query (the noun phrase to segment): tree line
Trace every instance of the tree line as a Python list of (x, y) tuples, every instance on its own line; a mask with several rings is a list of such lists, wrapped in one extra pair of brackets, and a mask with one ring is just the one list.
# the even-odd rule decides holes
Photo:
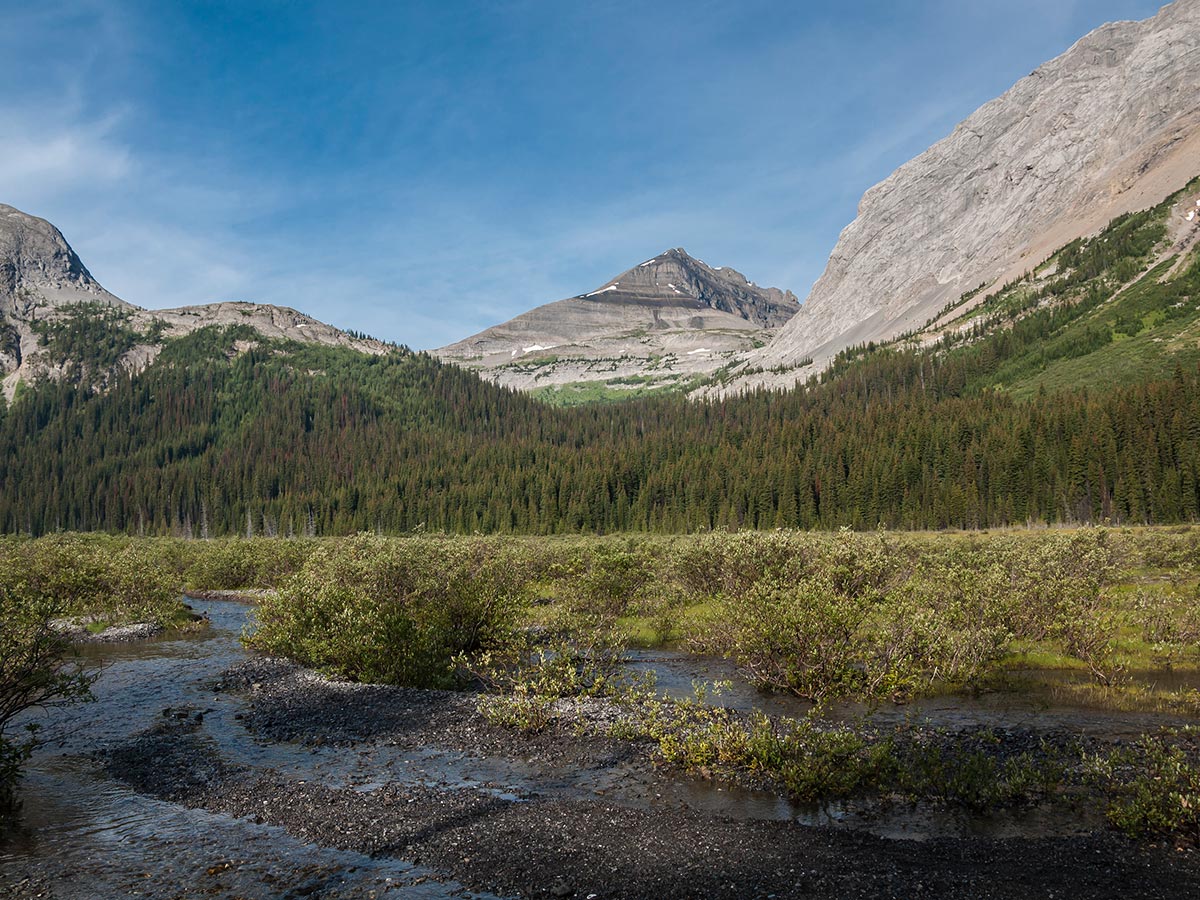
[(1200, 519), (1200, 372), (1178, 366), (1172, 377), (1100, 391), (1043, 392), (1027, 403), (974, 385), (983, 354), (956, 355), (883, 349), (858, 358), (832, 378), (788, 391), (695, 402), (673, 395), (622, 403), (560, 410), (403, 348), (375, 358), (339, 348), (261, 343), (246, 353), (233, 353), (237, 329), (206, 329), (172, 343), (142, 374), (117, 376), (102, 393), (67, 381), (38, 383), (0, 419), (0, 530), (21, 533), (86, 530), (157, 534), (334, 534), (420, 530), (546, 534), (626, 531), (679, 532), (713, 528), (968, 528), (1060, 522), (1172, 523)]

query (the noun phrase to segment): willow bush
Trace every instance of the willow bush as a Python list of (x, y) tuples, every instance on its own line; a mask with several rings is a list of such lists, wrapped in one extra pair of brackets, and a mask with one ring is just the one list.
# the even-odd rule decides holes
[(61, 541), (38, 542), (8, 540), (0, 542), (0, 816), (8, 816), (15, 804), (14, 790), (22, 766), (36, 745), (36, 724), (28, 723), (22, 731), (14, 728), (20, 716), (30, 710), (88, 697), (89, 678), (71, 657), (71, 645), (55, 622), (91, 594), (104, 568), (91, 553), (70, 553)]
[(752, 535), (706, 539), (684, 555), (683, 578), (709, 592), (716, 608), (696, 642), (703, 649), (735, 659), (752, 680), (764, 688), (791, 692), (818, 702), (834, 699), (898, 699), (945, 686), (961, 686), (979, 679), (1020, 643), (1048, 642), (1082, 663), (1104, 684), (1120, 674), (1113, 660), (1114, 640), (1129, 616), (1107, 591), (1118, 573), (1110, 534), (1093, 528), (1073, 533), (969, 538), (897, 538), (886, 534)]
[(171, 623), (179, 615), (182, 579), (174, 563), (175, 554), (170, 542), (154, 540), (150, 541), (96, 534), (63, 533), (32, 540), (12, 538), (0, 541), (0, 551), (9, 566), (10, 587), (26, 598), (42, 598), (52, 603), (62, 617), (85, 617), (111, 624), (139, 622)]
[(392, 540), (371, 535), (361, 535), (338, 542), (324, 543), (314, 550), (298, 573), (283, 581), (277, 594), (264, 599), (256, 614), (258, 627), (249, 640), (253, 647), (290, 658), (351, 680), (426, 687), (447, 687), (454, 682), (453, 660), (461, 654), (479, 651), (511, 639), (527, 583), (512, 545), (492, 539), (435, 537)]
[(192, 550), (185, 574), (188, 585), (207, 590), (228, 590), (275, 587), (300, 570), (317, 545), (315, 540), (305, 539), (256, 538), (242, 538), (195, 542), (176, 542), (189, 544)]

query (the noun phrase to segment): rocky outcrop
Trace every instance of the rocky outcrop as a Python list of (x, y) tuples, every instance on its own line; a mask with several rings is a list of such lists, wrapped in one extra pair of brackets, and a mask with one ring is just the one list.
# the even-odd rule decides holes
[(386, 353), (387, 346), (378, 340), (357, 337), (288, 307), (237, 301), (229, 301), (171, 309), (139, 311), (135, 319), (148, 322), (161, 321), (166, 325), (165, 336), (174, 337), (211, 325), (222, 326), (248, 324), (264, 337), (270, 339), (282, 339), (349, 347), (365, 353)]
[(1153, 206), (1200, 174), (1200, 1), (1178, 0), (1150, 20), (1105, 25), (974, 113), (947, 137), (864, 194), (856, 219), (843, 231), (824, 272), (801, 309), (768, 346), (749, 355), (737, 386), (788, 385), (822, 367), (839, 349), (865, 342), (885, 340), (923, 324), (947, 304), (982, 284), (987, 286), (975, 302), (1032, 268), (1066, 242), (1097, 231), (1117, 215)]
[(161, 339), (183, 335), (208, 325), (248, 325), (265, 337), (351, 347), (365, 353), (385, 353), (389, 347), (379, 341), (356, 337), (289, 308), (243, 302), (226, 302), (164, 310), (147, 310), (131, 305), (109, 293), (96, 281), (56, 227), (46, 221), (0, 203), (0, 375), (6, 399), (11, 400), (20, 381), (42, 376), (59, 377), (65, 369), (61, 362), (46, 359), (35, 324), (55, 320), (80, 303), (97, 304), (122, 311), (131, 327), (146, 335), (157, 333), (158, 338), (135, 345), (120, 362), (125, 369), (136, 371), (151, 363), (161, 348)]
[(765, 341), (797, 312), (798, 302), (791, 292), (757, 286), (735, 269), (711, 267), (677, 248), (645, 261), (590, 292), (539, 307), (471, 337), (434, 351), (439, 357), (475, 369), (491, 380), (520, 389), (581, 382), (602, 382), (618, 389), (622, 386), (672, 386), (712, 372)]
[(45, 220), (31, 216), (7, 205), (0, 204), (0, 314), (10, 320), (27, 318), (36, 307), (51, 308), (74, 303), (93, 302), (124, 308), (132, 307), (105, 291), (91, 275), (56, 227)]

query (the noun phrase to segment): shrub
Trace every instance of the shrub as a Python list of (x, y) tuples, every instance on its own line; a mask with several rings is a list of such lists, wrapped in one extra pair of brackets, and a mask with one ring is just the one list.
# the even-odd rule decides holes
[(1131, 836), (1142, 837), (1163, 834), (1175, 834), (1195, 842), (1200, 842), (1200, 766), (1197, 762), (1197, 732), (1193, 727), (1142, 736), (1132, 748), (1106, 756), (1096, 756), (1090, 760), (1092, 778), (1110, 794), (1108, 817), (1115, 826)]
[(989, 730), (977, 732), (956, 733), (896, 734), (891, 743), (893, 757), (891, 775), (895, 791), (910, 796), (963, 806), (979, 811), (1019, 803), (1026, 803), (1048, 795), (1062, 783), (1066, 772), (1060, 753), (1044, 745), (1039, 753), (1027, 750), (1005, 754), (998, 738)]
[(111, 624), (138, 621), (149, 621), (164, 625), (175, 621), (181, 610), (180, 599), (181, 579), (171, 566), (161, 544), (103, 535), (60, 534), (32, 540), (7, 540), (0, 551), (5, 556), (20, 597), (28, 601), (53, 603), (61, 616), (88, 617)]
[(300, 570), (317, 545), (317, 541), (305, 539), (250, 538), (246, 539), (225, 539), (195, 543), (194, 558), (186, 573), (188, 583), (194, 587), (209, 590), (228, 590), (275, 587)]
[(653, 677), (633, 675), (625, 666), (628, 635), (607, 616), (561, 608), (541, 629), (513, 632), (509, 638), (472, 653), (462, 653), (455, 663), (488, 692), (480, 699), (479, 710), (492, 722), (534, 732), (542, 730), (551, 723), (554, 702), (565, 697), (628, 697), (634, 692), (642, 694), (652, 685)]
[(806, 569), (817, 539), (795, 532), (775, 531), (769, 532), (712, 533), (682, 543), (673, 553), (673, 574), (683, 587), (698, 600), (742, 595), (758, 582), (770, 577), (783, 579), (798, 578)]
[(1050, 748), (1009, 754), (990, 733), (925, 731), (906, 727), (882, 736), (866, 727), (822, 722), (813, 713), (802, 719), (770, 717), (758, 711), (745, 715), (730, 709), (706, 706), (699, 700), (650, 704), (639, 709), (640, 728), (623, 723), (624, 736), (652, 738), (663, 761), (700, 774), (741, 772), (772, 780), (796, 801), (821, 802), (858, 796), (890, 797), (897, 795), (980, 810), (1036, 801), (1058, 789), (1066, 775), (1062, 754)]
[(848, 797), (871, 787), (878, 787), (891, 767), (891, 746), (882, 742), (871, 743), (862, 735), (847, 727), (819, 727), (812, 718), (772, 720), (760, 713), (753, 716), (748, 728), (747, 749), (751, 768), (775, 775), (793, 799), (809, 802)]
[(30, 575), (27, 544), (18, 547), (9, 542), (0, 551), (0, 813), (8, 814), (14, 807), (14, 787), (22, 766), (36, 745), (36, 727), (29, 725), (23, 738), (14, 737), (11, 728), (16, 717), (31, 709), (61, 704), (89, 697), (91, 678), (70, 655), (70, 644), (54, 626), (54, 620), (65, 612), (66, 603), (60, 596), (45, 590)]
[(902, 685), (912, 694), (939, 684), (955, 686), (970, 684), (982, 676), (1006, 653), (1012, 636), (1004, 620), (1002, 600), (1008, 586), (1007, 574), (999, 567), (951, 553), (928, 561), (890, 597), (877, 616), (876, 639), (893, 658), (892, 669), (902, 676)]
[(1132, 612), (1140, 628), (1143, 640), (1154, 647), (1156, 653), (1168, 663), (1177, 652), (1195, 652), (1200, 646), (1200, 597), (1158, 588), (1140, 588), (1134, 593), (1131, 603)]
[(427, 687), (449, 686), (454, 679), (452, 662), (457, 656), (497, 646), (510, 639), (523, 583), (512, 553), (495, 540), (460, 538), (413, 538), (390, 540), (368, 534), (317, 547), (297, 574), (284, 581), (277, 595), (264, 599), (256, 613), (259, 629), (248, 638), (251, 645), (353, 680)]
[(1064, 624), (1084, 616), (1098, 607), (1101, 590), (1111, 579), (1115, 571), (1115, 557), (1107, 533), (1104, 529), (1085, 529), (1070, 535), (1054, 535), (1034, 541), (1020, 539), (999, 543), (990, 550), (991, 557), (1008, 570), (1011, 586), (1007, 596), (1006, 613), (1009, 626), (1015, 636), (1037, 642), (1062, 631)]
[(772, 576), (757, 583), (742, 595), (725, 599), (714, 625), (716, 643), (760, 686), (794, 693), (816, 701), (861, 693), (867, 679), (867, 649), (862, 632), (869, 610), (865, 602), (839, 593), (827, 578), (810, 578), (794, 584)]
[(601, 545), (577, 557), (568, 573), (565, 587), (567, 604), (574, 610), (607, 618), (616, 619), (640, 608), (647, 600), (655, 583), (655, 568), (653, 559), (644, 548), (623, 548)]

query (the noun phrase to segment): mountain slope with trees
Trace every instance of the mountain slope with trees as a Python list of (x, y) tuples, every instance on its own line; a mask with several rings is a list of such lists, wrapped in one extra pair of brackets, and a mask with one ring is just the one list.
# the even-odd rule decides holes
[(36, 533), (66, 529), (189, 534), (398, 532), (416, 529), (541, 533), (631, 530), (680, 531), (719, 527), (977, 527), (1035, 522), (1176, 522), (1200, 518), (1200, 372), (1180, 366), (1169, 378), (1101, 391), (1042, 392), (1026, 402), (1001, 391), (977, 389), (970, 359), (886, 348), (847, 362), (824, 382), (782, 393), (707, 402), (658, 397), (621, 404), (558, 410), (421, 355), (400, 351), (372, 358), (339, 348), (263, 343), (236, 354), (237, 330), (212, 329), (177, 340), (143, 373), (125, 376), (99, 394), (65, 381), (45, 381), (17, 401), (0, 420), (0, 529)]
[[(174, 337), (118, 304), (65, 304), (35, 326), (41, 353), (58, 374), (31, 379), (0, 414), (0, 531), (39, 534), (63, 529), (165, 534), (340, 534), (359, 530), (551, 533), (793, 527), (965, 528), (1063, 522), (1166, 523), (1200, 519), (1200, 228), (1182, 210), (1195, 208), (1198, 180), (1152, 209), (1119, 217), (1097, 236), (1069, 243), (1044, 264), (984, 300), (972, 291), (896, 342), (847, 348), (822, 375), (792, 390), (696, 401), (673, 395), (560, 410), (426, 355), (393, 346), (369, 355), (349, 346), (273, 338), (251, 323), (208, 325)], [(121, 365), (132, 347), (156, 342), (158, 349), (141, 369)]]

